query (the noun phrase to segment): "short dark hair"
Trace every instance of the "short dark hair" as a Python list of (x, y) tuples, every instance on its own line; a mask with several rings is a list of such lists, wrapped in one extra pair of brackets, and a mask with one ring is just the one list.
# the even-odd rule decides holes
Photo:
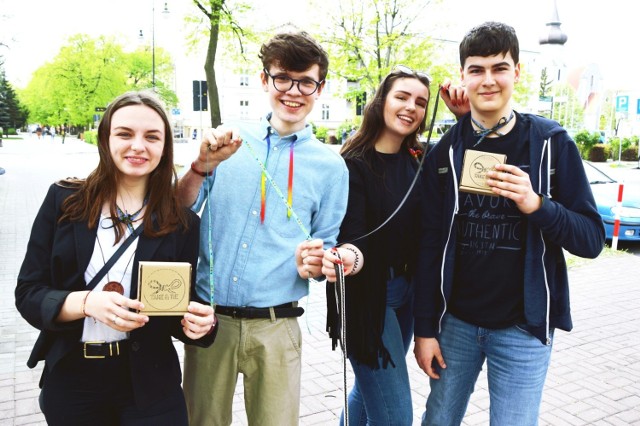
[(479, 56), (484, 57), (493, 56), (501, 53), (504, 55), (510, 53), (515, 65), (519, 63), (519, 42), (514, 28), (504, 23), (489, 21), (475, 27), (470, 30), (464, 37), (459, 47), (460, 63), (463, 68), (466, 60), (469, 56)]
[(263, 68), (269, 70), (271, 65), (275, 65), (285, 70), (297, 72), (301, 72), (306, 70), (317, 64), (319, 67), (319, 78), (322, 82), (326, 77), (328, 70), (329, 60), (326, 52), (307, 32), (302, 31), (298, 32), (286, 32), (278, 34), (262, 45), (260, 50), (259, 57), (262, 60)]

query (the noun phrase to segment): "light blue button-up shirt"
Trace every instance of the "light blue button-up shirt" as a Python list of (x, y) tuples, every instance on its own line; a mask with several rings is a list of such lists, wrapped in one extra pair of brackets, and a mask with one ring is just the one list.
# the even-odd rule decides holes
[[(244, 143), (237, 152), (218, 166), (213, 176), (206, 178), (192, 209), (202, 215), (200, 253), (197, 269), (197, 292), (203, 299), (210, 300), (211, 289), (210, 276), (209, 232), (212, 242), (214, 303), (226, 306), (268, 307), (299, 300), (309, 293), (308, 281), (299, 276), (296, 268), (295, 253), (297, 245), (307, 237), (293, 216), (288, 219), (286, 205), (267, 180), (266, 187), (266, 206), (264, 223), (260, 223), (261, 193), (261, 169), (256, 156), (264, 163), (267, 151), (266, 138), (269, 134), (270, 151), (266, 168), (282, 193), (286, 198), (289, 169), (290, 145), (294, 143), (293, 209), (312, 238), (323, 239), (325, 248), (334, 246), (346, 210), (348, 195), (348, 171), (341, 156), (317, 140), (310, 125), (292, 135), (281, 137), (272, 129), (266, 115), (259, 124), (243, 123), (238, 127)], [(248, 147), (249, 143), (255, 154)]]

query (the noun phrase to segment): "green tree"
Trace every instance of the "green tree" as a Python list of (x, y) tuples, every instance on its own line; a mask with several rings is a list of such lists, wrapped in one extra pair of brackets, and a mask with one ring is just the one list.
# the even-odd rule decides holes
[(553, 83), (549, 78), (546, 67), (544, 67), (541, 72), (539, 91), (539, 97), (541, 98), (549, 96), (553, 85)]
[(328, 30), (322, 40), (331, 58), (331, 72), (338, 77), (358, 84), (352, 86), (351, 94), (362, 92), (371, 94), (394, 65), (402, 64), (417, 70), (427, 70), (435, 77), (439, 72), (432, 62), (434, 44), (422, 31), (417, 20), (421, 11), (429, 5), (430, 1), (418, 4), (405, 0), (345, 0), (336, 4), (338, 9), (332, 16)]
[[(323, 22), (325, 29), (320, 39), (329, 53), (331, 65), (331, 75), (348, 82), (345, 97), (356, 104), (361, 104), (371, 97), (381, 81), (398, 63), (415, 70), (425, 70), (432, 78), (432, 82), (440, 82), (447, 78), (453, 78), (458, 67), (454, 63), (434, 62), (439, 56), (437, 52), (438, 46), (424, 31), (420, 18), (427, 7), (436, 1), (415, 2), (408, 0), (344, 0), (335, 4), (336, 10), (327, 14), (331, 17), (328, 23)], [(432, 98), (436, 96), (437, 84), (432, 84)], [(440, 109), (439, 117), (447, 113)], [(430, 102), (430, 111), (434, 106), (434, 102)]]
[[(69, 38), (67, 43), (52, 60), (37, 69), (28, 85), (21, 93), (21, 98), (29, 110), (29, 119), (33, 122), (38, 122), (53, 125), (68, 124), (88, 127), (92, 126), (97, 107), (104, 107), (114, 98), (127, 90), (148, 88), (152, 87), (152, 70), (150, 49), (144, 47), (130, 53), (124, 52), (123, 48), (114, 38), (102, 36), (94, 38), (81, 34)], [(172, 70), (170, 56), (159, 47), (156, 52), (156, 65), (157, 69), (156, 90), (168, 105), (175, 105), (178, 99), (165, 83)]]
[(244, 52), (243, 41), (246, 32), (234, 18), (234, 14), (247, 10), (248, 6), (242, 3), (233, 4), (226, 0), (193, 0), (194, 4), (204, 15), (204, 19), (191, 18), (192, 23), (199, 24), (194, 26), (194, 32), (189, 36), (192, 45), (197, 45), (202, 33), (198, 30), (204, 25), (208, 38), (207, 51), (204, 67), (207, 82), (210, 118), (212, 127), (217, 127), (221, 122), (220, 103), (215, 69), (216, 57), (220, 38), (231, 33), (237, 39), (240, 51)]
[(21, 128), (26, 124), (27, 112), (25, 108), (21, 104), (14, 90), (11, 85), (6, 79), (4, 71), (0, 64), (0, 128), (1, 126), (6, 134), (10, 128), (15, 129)]
[(52, 124), (68, 123), (86, 126), (92, 125), (95, 108), (105, 106), (112, 99), (129, 88), (126, 57), (121, 48), (113, 39), (102, 36), (95, 38), (80, 34), (70, 37), (68, 42), (52, 60), (38, 69), (23, 92), (24, 101), (29, 107), (31, 121)]
[(554, 86), (554, 89), (552, 119), (556, 120), (565, 128), (569, 130), (582, 128), (584, 112), (583, 106), (578, 99), (573, 88), (567, 84), (558, 84)]
[(178, 102), (177, 96), (171, 87), (170, 83), (173, 79), (174, 67), (170, 54), (163, 48), (155, 46), (155, 88), (153, 82), (153, 64), (151, 46), (143, 46), (130, 53), (125, 55), (127, 61), (126, 68), (128, 77), (127, 81), (131, 88), (136, 90), (148, 88), (153, 88), (158, 95), (164, 100), (167, 106), (176, 106)]

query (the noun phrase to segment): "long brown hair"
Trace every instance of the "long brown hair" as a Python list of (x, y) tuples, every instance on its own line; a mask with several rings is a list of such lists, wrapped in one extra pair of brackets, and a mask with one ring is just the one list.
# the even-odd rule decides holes
[[(145, 90), (127, 92), (119, 96), (109, 104), (98, 127), (98, 137), (99, 165), (85, 180), (69, 182), (80, 188), (66, 199), (62, 208), (63, 213), (60, 220), (87, 221), (89, 229), (97, 226), (103, 205), (108, 202), (111, 217), (118, 217), (116, 210), (117, 187), (120, 174), (111, 156), (109, 145), (111, 122), (114, 113), (121, 108), (133, 105), (144, 105), (154, 110), (161, 118), (164, 124), (165, 137), (162, 157), (157, 167), (149, 175), (147, 191), (148, 200), (143, 218), (144, 234), (149, 237), (157, 237), (173, 232), (180, 224), (185, 230), (188, 225), (187, 215), (178, 202), (176, 192), (177, 174), (174, 167), (173, 134), (170, 122), (161, 101), (153, 92)], [(124, 236), (125, 225), (120, 221), (114, 228), (117, 242)]]
[[(374, 96), (366, 105), (364, 111), (362, 124), (353, 136), (349, 137), (342, 148), (341, 153), (344, 158), (361, 157), (366, 157), (364, 154), (373, 152), (375, 143), (386, 125), (384, 118), (384, 108), (387, 96), (395, 82), (401, 78), (413, 78), (418, 80), (429, 89), (430, 85), (429, 79), (420, 75), (399, 70), (394, 70), (385, 77), (377, 89)], [(401, 149), (422, 149), (418, 137), (425, 130), (426, 126), (427, 115), (425, 111), (425, 116), (416, 130), (404, 138)]]

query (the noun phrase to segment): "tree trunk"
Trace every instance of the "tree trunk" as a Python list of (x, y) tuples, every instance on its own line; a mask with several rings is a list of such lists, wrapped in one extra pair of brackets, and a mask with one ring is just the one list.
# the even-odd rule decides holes
[(219, 29), (220, 12), (221, 6), (217, 6), (218, 2), (212, 2), (212, 7), (219, 7), (219, 10), (212, 10), (211, 19), (211, 26), (209, 42), (205, 65), (205, 74), (207, 79), (209, 107), (212, 128), (221, 125), (221, 118), (219, 96), (216, 79), (215, 66), (215, 61), (217, 48)]

